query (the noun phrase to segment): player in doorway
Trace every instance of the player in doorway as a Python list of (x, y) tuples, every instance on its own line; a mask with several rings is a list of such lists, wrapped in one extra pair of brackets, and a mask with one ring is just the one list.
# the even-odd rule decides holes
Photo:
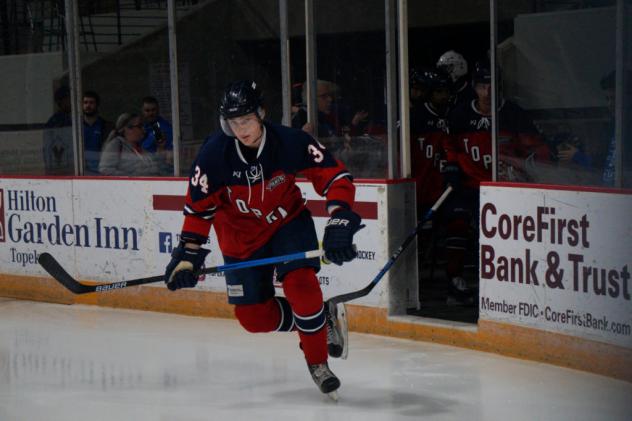
[[(446, 183), (451, 184), (456, 191), (448, 198), (444, 207), (446, 211), (448, 237), (446, 241), (447, 259), (446, 273), (450, 279), (448, 293), (448, 303), (474, 304), (475, 290), (469, 288), (462, 274), (469, 237), (478, 233), (479, 185), (481, 181), (492, 181), (492, 147), (491, 124), (492, 120), (491, 95), (491, 69), (488, 61), (476, 62), (472, 75), (472, 85), (477, 95), (476, 99), (462, 103), (451, 112), (449, 127), (451, 141), (446, 151), (447, 162), (443, 172)], [(498, 178), (502, 181), (529, 181), (528, 167), (530, 163), (537, 161), (545, 162), (550, 160), (550, 152), (526, 111), (510, 101), (504, 99), (499, 88), (498, 123)]]
[[(295, 180), (299, 172), (311, 181), (316, 192), (328, 198), (326, 204), (330, 217), (325, 229), (323, 247), (327, 259), (337, 265), (353, 260), (357, 254), (353, 245), (353, 235), (362, 228), (360, 216), (352, 211), (355, 190), (350, 173), (320, 144), (304, 131), (264, 122), (265, 113), (262, 95), (255, 82), (243, 80), (228, 84), (219, 106), (221, 129), (207, 139), (193, 164), (186, 199), (180, 245), (172, 252), (172, 259), (166, 269), (165, 281), (170, 290), (195, 286), (198, 280), (193, 273), (200, 269), (209, 251), (200, 246), (206, 242), (210, 228), (214, 226), (225, 263), (231, 263), (317, 249), (318, 243), (313, 220)], [(312, 378), (323, 393), (336, 392), (341, 382), (328, 367), (328, 354), (333, 357), (346, 356), (346, 332), (341, 328), (346, 322), (336, 306), (325, 303), (316, 274), (320, 267), (319, 259), (315, 258), (226, 272), (228, 300), (234, 307), (236, 318), (248, 332), (297, 331)], [(273, 277), (274, 271), (282, 284), (285, 297), (274, 296)]]
[(472, 88), (468, 75), (468, 64), (464, 57), (459, 53), (453, 50), (449, 50), (440, 56), (436, 64), (437, 67), (449, 74), (453, 84), (453, 96), (451, 100), (453, 106), (457, 106), (463, 102), (468, 102), (476, 98), (476, 96)]
[(417, 81), (426, 93), (425, 100), (411, 109), (411, 150), (412, 174), (416, 181), (418, 212), (418, 221), (443, 193), (441, 167), (445, 162), (445, 148), (450, 139), (448, 132), (448, 114), (452, 91), (452, 83), (448, 74), (439, 69), (424, 69), (418, 72)]

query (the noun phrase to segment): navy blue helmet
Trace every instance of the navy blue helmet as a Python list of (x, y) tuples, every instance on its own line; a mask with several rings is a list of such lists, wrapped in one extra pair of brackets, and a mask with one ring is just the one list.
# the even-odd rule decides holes
[(474, 85), (478, 83), (487, 84), (491, 84), (491, 67), (488, 61), (479, 61), (475, 63), (474, 68), (472, 74), (472, 84)]
[(222, 118), (227, 119), (244, 115), (255, 112), (259, 115), (259, 110), (263, 103), (263, 97), (261, 92), (258, 88), (256, 82), (249, 80), (239, 80), (230, 83), (226, 88), (220, 102), (219, 108), (219, 112)]
[(425, 69), (421, 71), (419, 77), (420, 83), (430, 91), (441, 89), (452, 90), (452, 81), (448, 73), (441, 69), (435, 68), (431, 68), (429, 69)]

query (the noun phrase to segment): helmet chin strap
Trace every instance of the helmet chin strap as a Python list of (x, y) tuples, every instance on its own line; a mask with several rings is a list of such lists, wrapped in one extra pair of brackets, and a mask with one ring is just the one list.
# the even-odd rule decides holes
[[(236, 136), (230, 127), (229, 123), (228, 123), (227, 119), (220, 115), (220, 124), (221, 128), (225, 135), (236, 138)], [(255, 113), (259, 119), (260, 123), (263, 124), (263, 120), (265, 116), (265, 111), (262, 107), (258, 107)]]

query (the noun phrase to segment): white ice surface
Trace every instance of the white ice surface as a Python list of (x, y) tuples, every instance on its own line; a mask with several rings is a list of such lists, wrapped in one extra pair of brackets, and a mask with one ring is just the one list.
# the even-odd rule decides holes
[(70, 306), (0, 299), (0, 421), (79, 420), (101, 421), (260, 420), (340, 421), (355, 420), (632, 420), (632, 384), (578, 371), (447, 346), (351, 333), (349, 360), (331, 361), (330, 366), (341, 379), (340, 400), (337, 404), (320, 393), (310, 378), (294, 334), (248, 334), (235, 321), (76, 305)]

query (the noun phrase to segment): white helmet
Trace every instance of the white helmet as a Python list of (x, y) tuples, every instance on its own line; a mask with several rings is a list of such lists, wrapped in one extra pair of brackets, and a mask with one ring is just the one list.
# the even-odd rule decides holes
[(450, 76), (453, 82), (455, 82), (460, 78), (466, 75), (468, 71), (468, 66), (467, 62), (462, 55), (458, 53), (453, 50), (449, 50), (442, 55), (440, 57), (436, 64), (438, 68), (443, 68)]

